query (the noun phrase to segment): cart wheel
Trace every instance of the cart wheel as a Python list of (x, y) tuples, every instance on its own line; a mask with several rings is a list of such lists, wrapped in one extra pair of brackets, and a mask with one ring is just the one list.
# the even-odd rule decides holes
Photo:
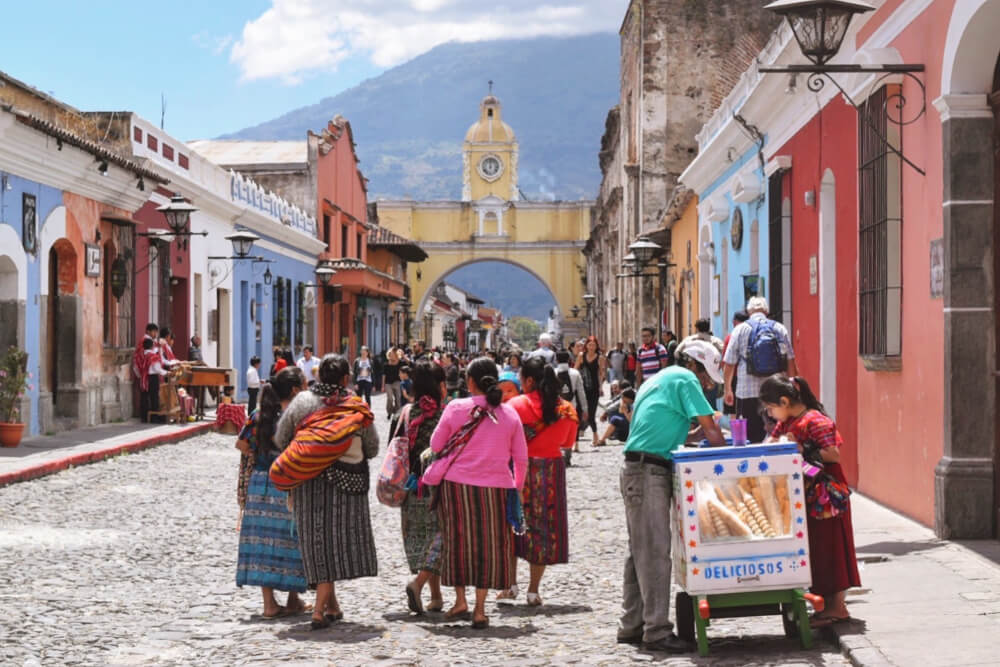
[(798, 638), (800, 634), (795, 608), (792, 604), (781, 604), (781, 614), (784, 632), (786, 637), (792, 639)]
[(685, 592), (678, 592), (675, 599), (676, 621), (676, 633), (680, 638), (693, 643), (695, 640), (695, 631), (694, 604), (692, 597)]

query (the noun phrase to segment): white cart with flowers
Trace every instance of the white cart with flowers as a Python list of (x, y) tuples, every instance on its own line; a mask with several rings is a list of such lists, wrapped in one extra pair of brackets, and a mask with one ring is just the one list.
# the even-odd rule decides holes
[(811, 647), (811, 634), (806, 609), (806, 600), (821, 611), (823, 598), (805, 592), (811, 583), (802, 460), (796, 444), (782, 442), (769, 444), (720, 447), (682, 448), (674, 453), (674, 504), (672, 508), (673, 568), (677, 581), (684, 591), (677, 596), (678, 635), (693, 642), (696, 634), (700, 655), (708, 654), (707, 633), (710, 618), (778, 614), (782, 616), (787, 637), (800, 637), (804, 649)]

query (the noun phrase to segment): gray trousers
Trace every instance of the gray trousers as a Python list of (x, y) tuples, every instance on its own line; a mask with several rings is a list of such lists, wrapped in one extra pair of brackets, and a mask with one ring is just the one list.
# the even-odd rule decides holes
[(672, 495), (672, 473), (663, 467), (652, 464), (626, 461), (620, 475), (620, 485), (625, 507), (629, 541), (629, 553), (624, 567), (623, 612), (619, 626), (619, 636), (633, 637), (641, 634), (644, 642), (654, 642), (669, 636), (674, 626), (669, 620), (672, 565), (671, 560), (671, 541), (670, 506)]
[(385, 388), (387, 400), (386, 410), (388, 415), (393, 415), (401, 406), (401, 383), (397, 381), (393, 383), (386, 383)]

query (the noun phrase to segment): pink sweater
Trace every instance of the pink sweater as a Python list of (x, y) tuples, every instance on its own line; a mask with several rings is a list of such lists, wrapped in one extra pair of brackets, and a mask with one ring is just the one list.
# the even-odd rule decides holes
[[(503, 404), (494, 409), (498, 424), (487, 418), (483, 420), (469, 441), (453, 460), (444, 478), (449, 481), (474, 486), (498, 488), (522, 488), (527, 468), (527, 447), (521, 422), (516, 411), (512, 408)], [(475, 404), (486, 408), (486, 400), (484, 396), (452, 400), (445, 408), (431, 439), (431, 449), (436, 452), (441, 451), (453, 433), (460, 429), (470, 418), (470, 412)], [(512, 480), (510, 460), (514, 461), (514, 471)]]

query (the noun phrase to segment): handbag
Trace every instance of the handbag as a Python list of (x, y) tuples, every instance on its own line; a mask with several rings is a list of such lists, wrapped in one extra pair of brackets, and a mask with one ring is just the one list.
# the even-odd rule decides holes
[(847, 510), (849, 505), (850, 488), (846, 483), (842, 482), (823, 469), (823, 462), (819, 453), (820, 449), (815, 443), (808, 442), (803, 444), (803, 469), (807, 472), (804, 476), (804, 488), (808, 513), (812, 518), (821, 520), (835, 517)]
[(506, 518), (511, 527), (514, 534), (520, 536), (524, 535), (526, 531), (526, 527), (525, 518), (519, 492), (516, 488), (507, 489), (506, 500)]
[[(403, 428), (403, 435), (397, 434), (390, 442), (376, 481), (376, 496), (379, 502), (389, 507), (401, 507), (405, 501), (408, 493), (407, 487), (411, 477), (410, 466), (410, 441), (406, 434), (407, 429)], [(399, 423), (404, 424), (409, 421), (409, 405), (401, 419)]]
[(370, 482), (368, 465), (366, 460), (356, 463), (348, 463), (338, 460), (328, 467), (325, 472), (327, 479), (340, 489), (344, 493), (351, 495), (364, 495), (368, 493)]

